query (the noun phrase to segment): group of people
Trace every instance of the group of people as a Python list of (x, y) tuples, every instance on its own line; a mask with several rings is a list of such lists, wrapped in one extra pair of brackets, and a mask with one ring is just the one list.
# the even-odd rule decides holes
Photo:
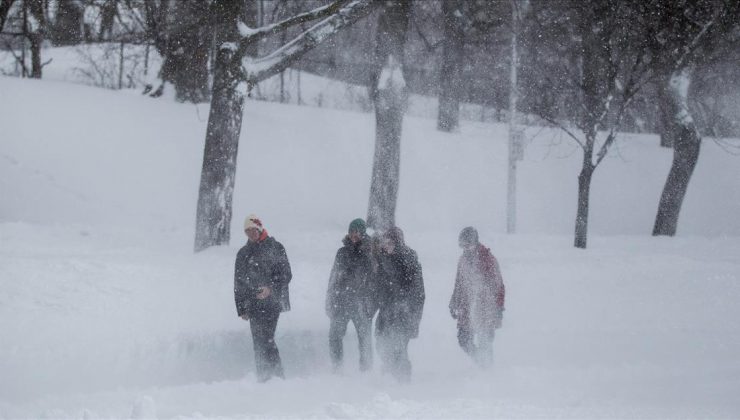
[[(325, 309), (330, 320), (329, 335), (329, 349), (334, 372), (341, 371), (343, 363), (343, 339), (351, 321), (358, 335), (361, 371), (367, 371), (373, 367), (372, 325), (375, 317), (375, 338), (383, 372), (388, 372), (401, 381), (409, 381), (411, 374), (411, 363), (408, 356), (408, 341), (418, 336), (425, 298), (422, 270), (416, 252), (405, 244), (402, 230), (396, 226), (369, 237), (364, 219), (355, 219), (350, 224), (342, 246), (337, 252), (329, 278)], [(257, 216), (251, 214), (245, 221), (244, 229), (248, 240), (236, 255), (234, 289), (237, 314), (250, 323), (258, 381), (263, 382), (273, 377), (285, 378), (281, 361), (274, 338), (279, 314), (290, 309), (288, 287), (292, 274), (285, 248), (269, 234)], [(450, 314), (457, 322), (459, 344), (480, 366), (487, 367), (492, 361), (492, 345), (496, 328), (500, 328), (504, 309), (505, 289), (497, 261), (488, 249), (479, 242), (477, 230), (468, 226), (459, 235), (459, 245), (464, 250), (458, 264), (454, 289), (449, 306)]]

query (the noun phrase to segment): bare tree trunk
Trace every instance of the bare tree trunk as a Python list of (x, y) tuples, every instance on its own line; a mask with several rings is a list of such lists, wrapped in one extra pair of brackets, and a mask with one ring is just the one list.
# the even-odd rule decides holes
[(462, 0), (442, 0), (442, 11), (444, 22), (444, 35), (442, 61), (440, 76), (440, 91), (437, 128), (442, 131), (450, 132), (456, 130), (459, 126), (459, 118), (461, 70), (464, 57), (464, 37), (463, 4)]
[(584, 249), (587, 247), (588, 225), (590, 198), (590, 185), (592, 178), (594, 167), (591, 161), (591, 157), (584, 154), (584, 163), (578, 178), (578, 197), (574, 245), (575, 247)]
[[(237, 151), (242, 122), (245, 91), (240, 91), (241, 73), (239, 61), (234, 59), (235, 51), (233, 47), (221, 45), (218, 50), (214, 72), (213, 93), (207, 128), (196, 216), (196, 231), (194, 248), (196, 252), (215, 245), (223, 245), (229, 243), (232, 212), (232, 200), (235, 181)], [(231, 10), (224, 11), (226, 22), (221, 29), (222, 33), (219, 37), (222, 41), (230, 40), (234, 41), (239, 38), (235, 31), (240, 9), (240, 2), (232, 2), (225, 7)]]
[(158, 9), (152, 6), (147, 12), (147, 18), (150, 31), (154, 33), (155, 44), (163, 60), (158, 77), (159, 83), (158, 87), (148, 86), (145, 91), (153, 97), (162, 96), (169, 83), (175, 89), (175, 99), (181, 102), (199, 103), (207, 101), (210, 95), (209, 84), (209, 49), (212, 39), (212, 10), (207, 3), (193, 0), (183, 0), (172, 3), (172, 10), (168, 1), (161, 2)]
[(118, 90), (122, 89), (123, 85), (124, 63), (125, 45), (123, 41), (121, 41), (119, 47), (119, 65), (118, 86)]
[[(285, 87), (284, 78), (285, 80), (285, 69), (284, 71), (280, 72), (280, 100), (281, 104), (286, 102)], [(282, 32), (281, 37), (281, 45), (285, 45), (287, 41), (287, 30)]]
[(407, 103), (407, 90), (403, 73), (404, 47), (409, 20), (410, 4), (409, 0), (396, 0), (388, 3), (380, 13), (377, 32), (372, 85), (372, 96), (374, 101), (376, 114), (376, 132), (375, 149), (367, 220), (369, 226), (377, 230), (385, 230), (395, 224), (395, 216), (400, 170), (400, 143), (403, 118)]
[(41, 48), (44, 39), (45, 19), (42, 0), (25, 0), (25, 5), (28, 9), (28, 16), (33, 18), (30, 29), (27, 34), (30, 43), (31, 59), (31, 71), (30, 78), (41, 79), (42, 75)]
[[(168, 44), (168, 50), (164, 58), (159, 77), (164, 82), (172, 83), (175, 90), (175, 96), (178, 101), (198, 103), (207, 101), (209, 96), (208, 81), (208, 49), (209, 41), (204, 29), (194, 29), (171, 35)], [(162, 95), (161, 91), (153, 96)]]
[(0, 0), (0, 32), (3, 30), (4, 26), (6, 20), (10, 10), (15, 0)]
[(661, 147), (669, 148), (673, 148), (673, 136), (671, 135), (673, 115), (671, 115), (672, 102), (669, 84), (669, 77), (664, 77), (659, 80), (657, 89), (658, 113), (658, 127)]
[(668, 115), (672, 115), (670, 122), (670, 129), (666, 130), (672, 141), (674, 152), (672, 165), (662, 193), (653, 231), (654, 236), (664, 235), (674, 236), (677, 230), (678, 219), (684, 198), (688, 189), (688, 185), (699, 158), (701, 142), (701, 137), (688, 108), (688, 90), (693, 73), (690, 67), (673, 72), (669, 79), (666, 98), (667, 109), (661, 109)]
[(57, 4), (56, 16), (53, 25), (50, 25), (50, 37), (55, 45), (72, 45), (80, 42), (83, 38), (83, 9), (79, 3), (71, 0), (59, 0)]
[(117, 13), (118, 0), (107, 0), (101, 5), (100, 17), (101, 21), (99, 31), (97, 35), (99, 40), (102, 41), (107, 39), (111, 39), (114, 24)]
[(509, 109), (508, 158), (507, 185), (507, 233), (512, 234), (516, 232), (516, 184), (517, 161), (523, 159), (523, 131), (517, 130), (517, 107), (519, 90), (518, 89), (518, 41), (519, 5), (515, 2), (518, 0), (511, 0), (512, 8), (512, 28), (511, 51), (510, 76)]
[(41, 45), (43, 41), (43, 35), (38, 32), (34, 32), (29, 34), (31, 57), (31, 71), (30, 78), (41, 79), (42, 77), (41, 48)]
[(578, 180), (578, 197), (575, 230), (574, 247), (586, 249), (587, 244), (590, 197), (590, 186), (593, 173), (597, 165), (594, 161), (594, 150), (599, 128), (608, 112), (610, 102), (607, 98), (612, 95), (615, 80), (614, 67), (609, 67), (609, 50), (604, 46), (609, 44), (608, 35), (604, 27), (598, 22), (599, 16), (603, 11), (597, 9), (583, 11), (578, 22), (581, 35), (582, 53), (581, 76), (581, 86), (584, 97), (584, 112), (579, 125), (584, 135), (582, 168)]

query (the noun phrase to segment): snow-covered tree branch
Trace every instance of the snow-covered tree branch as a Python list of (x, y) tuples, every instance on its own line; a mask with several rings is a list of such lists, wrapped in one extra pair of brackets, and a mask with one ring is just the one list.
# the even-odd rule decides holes
[(330, 16), (338, 11), (351, 0), (338, 0), (332, 3), (312, 10), (304, 13), (301, 13), (281, 21), (258, 28), (251, 28), (245, 23), (241, 21), (238, 24), (239, 32), (242, 37), (239, 43), (237, 55), (244, 56), (250, 46), (269, 36), (285, 31), (294, 26)]
[[(307, 52), (314, 48), (326, 39), (344, 27), (369, 14), (376, 4), (374, 0), (355, 0), (345, 5), (346, 1), (338, 1), (333, 4), (306, 14), (304, 19), (288, 19), (283, 22), (290, 22), (294, 25), (330, 14), (331, 15), (304, 32), (288, 43), (265, 57), (253, 58), (245, 56), (242, 60), (243, 72), (248, 83), (252, 86), (259, 82), (283, 71)], [(266, 33), (271, 26), (257, 31), (255, 33)], [(290, 26), (286, 23), (284, 29)], [(253, 35), (249, 34), (247, 38)]]

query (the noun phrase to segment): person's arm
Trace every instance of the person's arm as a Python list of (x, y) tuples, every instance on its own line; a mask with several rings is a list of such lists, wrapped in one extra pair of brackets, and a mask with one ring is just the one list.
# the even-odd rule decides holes
[(502, 312), (505, 308), (505, 287), (499, 265), (494, 256), (492, 259), (494, 286), (496, 302), (497, 309)]
[(292, 273), (287, 254), (283, 245), (276, 241), (274, 250), (273, 251), (272, 266), (269, 272), (270, 273), (269, 286), (260, 288), (260, 291), (257, 297), (259, 299), (264, 299), (275, 293), (281, 293), (288, 285), (292, 278)]
[(413, 326), (413, 337), (417, 337), (420, 323), (422, 317), (425, 300), (425, 291), (422, 270), (422, 268), (418, 260), (418, 257), (414, 251), (411, 251), (411, 273), (412, 285), (411, 296), (411, 311)]
[(336, 287), (340, 270), (341, 270), (341, 249), (337, 251), (329, 278), (327, 291), (325, 305), (325, 311), (327, 315), (331, 318), (334, 312)]
[(503, 315), (505, 308), (505, 288), (501, 272), (497, 260), (491, 254), (490, 261), (491, 271), (494, 295), (494, 327), (499, 329), (502, 325)]
[(459, 315), (461, 304), (462, 290), (462, 275), (461, 271), (462, 261), (462, 257), (458, 263), (458, 264), (453, 291), (452, 295), (450, 299), (449, 306), (450, 313), (453, 319), (457, 319)]
[(247, 309), (247, 302), (249, 298), (248, 293), (248, 288), (244, 283), (244, 278), (246, 270), (245, 263), (245, 259), (242, 251), (240, 250), (237, 254), (235, 263), (234, 280), (234, 287), (235, 303), (238, 316), (248, 320)]

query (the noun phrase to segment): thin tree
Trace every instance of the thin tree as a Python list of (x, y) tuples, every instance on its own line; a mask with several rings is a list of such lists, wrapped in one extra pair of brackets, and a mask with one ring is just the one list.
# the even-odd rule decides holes
[(659, 86), (659, 103), (661, 114), (661, 144), (673, 148), (673, 161), (660, 200), (652, 234), (670, 236), (676, 233), (680, 211), (687, 192), (689, 183), (699, 158), (701, 146), (701, 136), (689, 104), (689, 88), (698, 65), (708, 60), (714, 54), (724, 54), (723, 48), (740, 48), (737, 37), (740, 18), (740, 2), (733, 0), (714, 0), (666, 2), (655, 0), (648, 3), (649, 14), (656, 26), (649, 33), (649, 45), (654, 58)]
[(30, 78), (34, 78), (38, 79), (42, 78), (42, 69), (45, 64), (41, 60), (41, 49), (44, 37), (46, 26), (46, 19), (44, 11), (44, 4), (42, 0), (23, 0), (23, 31), (30, 44), (31, 58), (31, 69)]
[[(646, 53), (642, 28), (631, 23), (640, 15), (639, 3), (601, 1), (588, 3), (573, 0), (554, 3), (545, 1), (532, 2), (530, 20), (533, 30), (530, 34), (528, 57), (532, 66), (538, 70), (538, 78), (523, 84), (528, 87), (533, 112), (562, 130), (579, 145), (582, 151), (582, 164), (578, 179), (578, 194), (574, 246), (586, 249), (587, 241), (591, 181), (595, 170), (605, 157), (617, 138), (617, 130), (633, 98), (649, 78), (649, 66), (645, 59)], [(605, 132), (605, 136), (600, 138), (600, 132)]]
[[(229, 2), (220, 2), (218, 15), (225, 35), (217, 53), (210, 112), (208, 121), (196, 216), (195, 251), (199, 251), (211, 246), (229, 244), (232, 213), (232, 202), (235, 180), (237, 152), (242, 125), (244, 98), (248, 91), (259, 82), (279, 73), (288, 67), (306, 53), (340, 30), (367, 15), (379, 4), (377, 0), (341, 0), (260, 28), (251, 28), (241, 21), (241, 1), (235, 0)], [(320, 21), (270, 54), (260, 57), (250, 57), (246, 54), (254, 44), (270, 35), (281, 33), (291, 27), (316, 20)]]
[(410, 13), (410, 1), (406, 0), (387, 1), (378, 18), (378, 24), (373, 61), (374, 68), (371, 77), (371, 95), (375, 106), (376, 128), (375, 148), (367, 220), (370, 227), (382, 231), (394, 225), (400, 174), (400, 152), (403, 117), (407, 106), (407, 88), (403, 72), (404, 52)]

